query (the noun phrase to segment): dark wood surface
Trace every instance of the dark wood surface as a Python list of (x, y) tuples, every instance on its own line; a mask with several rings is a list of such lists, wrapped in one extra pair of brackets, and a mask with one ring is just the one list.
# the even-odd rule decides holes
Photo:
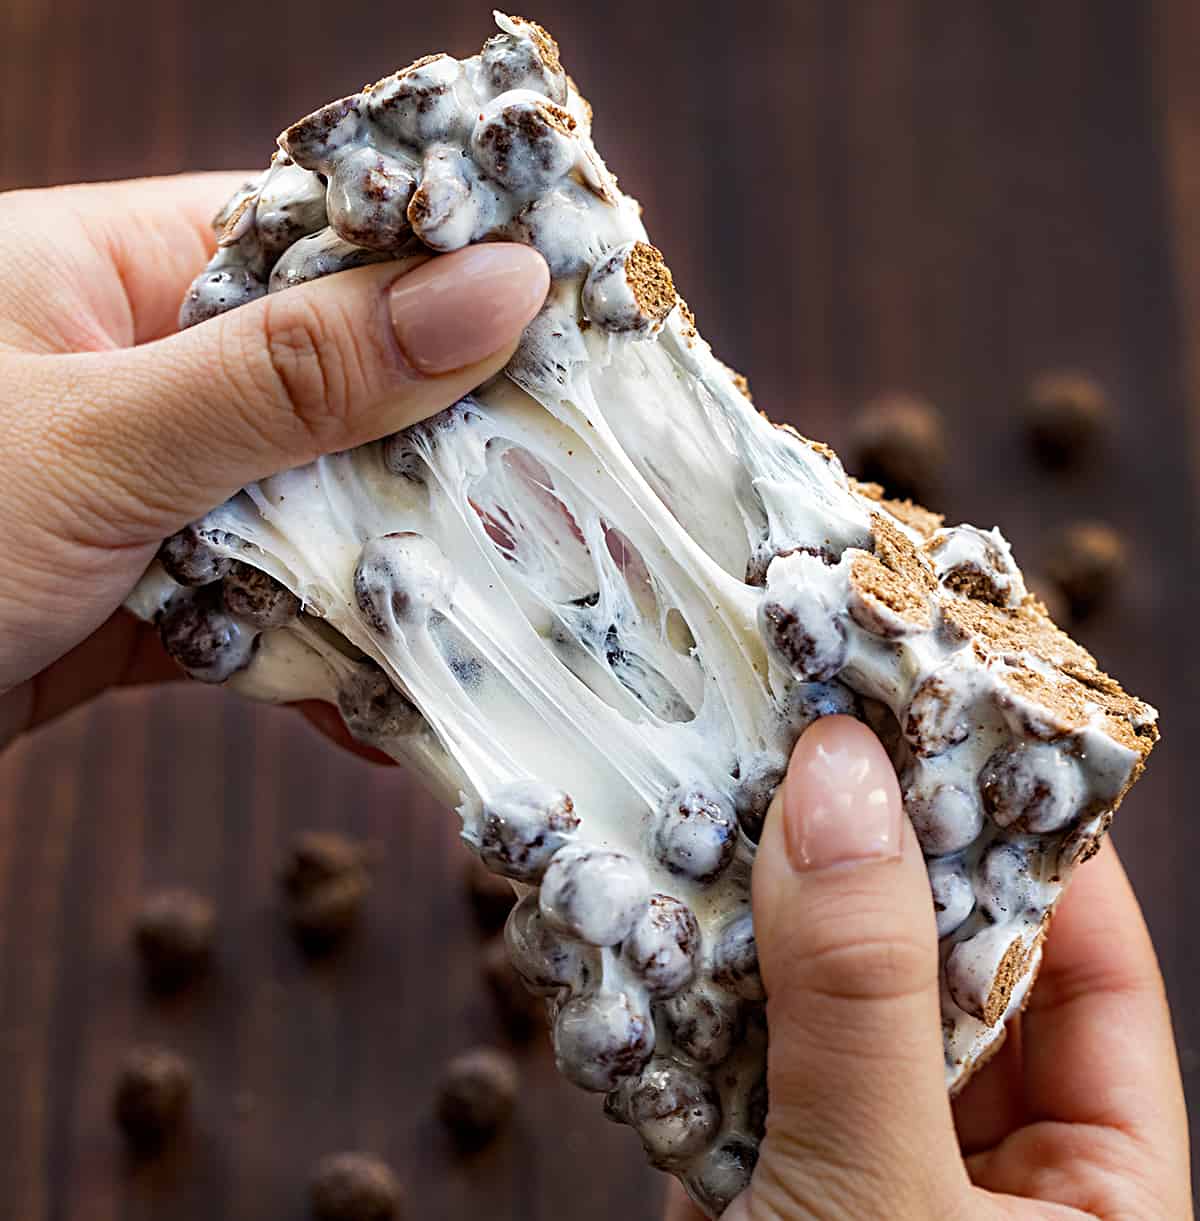
[[(946, 410), (956, 462), (941, 504), (954, 518), (1002, 525), (1032, 568), (1051, 522), (1100, 515), (1127, 533), (1134, 559), (1116, 607), (1080, 633), (1106, 665), (1161, 709), (1166, 737), (1115, 832), (1155, 935), (1173, 1004), (1194, 1119), (1200, 1115), (1200, 984), (1197, 979), (1200, 838), (1192, 774), (1200, 732), (1193, 634), (1200, 610), (1196, 568), (1200, 309), (1200, 23), (1192, 0), (1126, 1), (769, 0), (749, 8), (691, 0), (544, 1), (536, 13), (560, 37), (569, 67), (598, 110), (598, 144), (635, 195), (718, 353), (750, 373), (761, 405), (812, 435), (843, 444), (854, 406), (877, 389), (918, 390)], [(302, 1217), (305, 1168), (326, 1151), (366, 1146), (390, 1158), (409, 1187), (413, 1215), (436, 1218), (655, 1218), (662, 1192), (627, 1131), (604, 1123), (595, 1101), (556, 1081), (545, 1046), (524, 1050), (525, 1089), (516, 1126), (496, 1148), (469, 1160), (451, 1156), (429, 1112), (440, 1064), (459, 1048), (500, 1037), (479, 973), (453, 818), (426, 801), (406, 775), (341, 756), (294, 716), (186, 685), (104, 699), (13, 748), (0, 762), (0, 1216), (45, 1221)], [(275, 131), (310, 108), (429, 50), (472, 51), (486, 33), (487, 5), (448, 0), (430, 7), (370, 3), (9, 0), (0, 8), (0, 187), (265, 163)], [(293, 831), (329, 826), (376, 838), (383, 847), (367, 927), (348, 953), (319, 970), (303, 965), (278, 921), (273, 875)], [(107, 1119), (112, 1075), (123, 1049), (137, 1039), (166, 1041), (197, 1063), (196, 1122), (182, 1150), (152, 1169), (126, 1166)], [(1014, 412), (1030, 373), (1049, 365), (1079, 365), (1105, 382), (1121, 409), (1117, 434), (1098, 462), (1067, 480), (1042, 475), (1026, 461)], [(187, 884), (214, 897), (221, 915), (219, 969), (203, 989), (168, 1006), (144, 999), (129, 951), (129, 921), (147, 887)]]

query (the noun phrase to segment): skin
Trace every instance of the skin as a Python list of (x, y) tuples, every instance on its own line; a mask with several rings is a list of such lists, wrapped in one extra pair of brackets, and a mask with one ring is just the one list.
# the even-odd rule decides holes
[[(468, 275), (479, 251), (361, 268), (270, 296), (176, 335), (178, 304), (216, 246), (209, 218), (249, 174), (210, 174), (0, 195), (0, 240), (7, 272), (0, 296), (0, 532), (7, 560), (0, 579), (0, 744), (108, 688), (178, 677), (151, 628), (118, 609), (162, 540), (254, 479), (390, 433), (444, 409), (502, 368), (548, 290), (549, 274), (536, 252), (514, 246), (508, 296)], [(486, 305), (487, 323), (466, 338), (462, 364), (447, 368), (446, 343), (438, 343), (435, 369), (390, 325), (392, 289), (400, 281), (421, 291), (407, 294), (409, 314), (457, 287), (459, 306)]]
[[(902, 811), (894, 774), (880, 744), (862, 724), (838, 716), (812, 726), (798, 743), (783, 791), (771, 806), (755, 868), (753, 902), (761, 967), (768, 994), (770, 1112), (766, 1137), (750, 1187), (725, 1212), (726, 1221), (846, 1221), (861, 1218), (1033, 1221), (1192, 1218), (1187, 1114), (1162, 977), (1137, 900), (1111, 841), (1078, 870), (1056, 912), (1036, 985), (1002, 1048), (951, 1104), (944, 1089), (937, 991), (937, 940), (920, 848)], [(857, 759), (873, 760), (899, 829), (895, 856), (807, 869), (788, 859), (813, 781), (796, 762), (819, 739), (838, 748), (849, 772)], [(667, 1221), (698, 1221), (703, 1216), (672, 1183), (667, 1205)], [(846, 818), (866, 819), (861, 803)]]
[[(0, 571), (0, 745), (110, 687), (176, 679), (152, 629), (118, 609), (162, 540), (255, 478), (396, 431), (449, 405), (504, 366), (549, 286), (544, 264), (529, 250), (514, 256), (510, 298), (487, 300), (489, 347), (431, 368), (389, 326), (388, 293), (402, 275), (419, 305), (470, 280), (470, 252), (421, 263), (361, 268), (280, 294), (176, 335), (177, 304), (214, 247), (208, 219), (246, 175), (198, 176), (0, 195), (0, 240), (6, 272), (0, 299), (0, 528), (8, 561)], [(1001, 1051), (952, 1106), (944, 1090), (936, 988), (937, 943), (923, 862), (882, 747), (858, 722), (832, 717), (807, 732), (767, 819), (754, 878), (755, 919), (772, 1036), (768, 1132), (751, 1186), (726, 1214), (730, 1221), (839, 1221), (883, 1214), (893, 1218), (1190, 1218), (1187, 1114), (1162, 981), (1139, 906), (1111, 843), (1079, 871), (1054, 920), (1038, 985)], [(887, 854), (859, 858), (842, 842), (835, 864), (822, 864), (809, 821), (820, 791), (855, 772), (879, 777), (872, 817), (891, 818)], [(842, 761), (830, 777), (805, 769), (818, 745)], [(318, 705), (310, 713), (330, 735), (348, 741), (334, 710)], [(700, 1216), (677, 1191), (667, 1207), (671, 1221)]]

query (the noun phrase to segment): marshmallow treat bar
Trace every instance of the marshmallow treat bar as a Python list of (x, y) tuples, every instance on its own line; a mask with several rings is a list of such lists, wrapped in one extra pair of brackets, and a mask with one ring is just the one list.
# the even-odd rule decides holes
[(183, 302), (183, 327), (267, 294), (366, 262), (500, 238), (531, 244), (547, 258), (554, 287), (504, 375), (422, 426), (257, 483), (167, 542), (130, 601), (191, 675), (272, 702), (319, 698), (337, 705), (352, 735), (415, 767), (460, 812), (465, 842), (520, 892), (505, 935), (517, 970), (550, 1005), (558, 1067), (576, 1085), (603, 1095), (606, 1115), (636, 1128), (653, 1163), (677, 1175), (700, 1207), (715, 1217), (748, 1181), (764, 1126), (766, 1032), (748, 890), (763, 815), (798, 734), (818, 716), (844, 712), (865, 719), (885, 741), (925, 852), (940, 938), (946, 1085), (954, 1091), (995, 1047), (1032, 982), (1053, 907), (1075, 866), (1093, 852), (1156, 739), (1155, 710), (1124, 694), (1030, 597), (1003, 536), (943, 519), (846, 477), (835, 453), (756, 412), (739, 377), (712, 355), (639, 217), (591, 143), (591, 110), (562, 68), (556, 44), (537, 24), (497, 14), (498, 31), (472, 59), (432, 55), (303, 119), (283, 133), (271, 166), (218, 216), (219, 251)]

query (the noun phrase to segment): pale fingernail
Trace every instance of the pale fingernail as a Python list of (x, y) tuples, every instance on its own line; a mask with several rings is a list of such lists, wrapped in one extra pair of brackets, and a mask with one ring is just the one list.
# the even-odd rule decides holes
[(510, 244), (486, 244), (434, 259), (398, 280), (390, 289), (390, 312), (395, 335), (410, 365), (420, 373), (436, 376), (473, 365), (513, 343), (541, 307), (550, 283), (545, 261), (531, 248)]
[(865, 726), (851, 718), (836, 715), (817, 722), (802, 737), (793, 754), (785, 782), (783, 804), (785, 838), (790, 861), (797, 870), (821, 869), (835, 865), (898, 857), (901, 851), (902, 809), (895, 772), (880, 742)]

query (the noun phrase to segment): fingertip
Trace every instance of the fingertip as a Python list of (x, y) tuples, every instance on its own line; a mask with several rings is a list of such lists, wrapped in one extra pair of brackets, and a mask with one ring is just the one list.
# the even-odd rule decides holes
[(515, 242), (487, 243), (477, 249), (503, 250), (507, 259), (511, 260), (515, 274), (521, 279), (528, 295), (527, 300), (528, 321), (535, 316), (545, 302), (551, 286), (551, 278), (548, 265), (542, 254), (535, 247)]
[(785, 781), (782, 811), (787, 853), (794, 869), (807, 871), (899, 856), (902, 850), (903, 809), (895, 770), (878, 737), (866, 726), (852, 717), (840, 715), (819, 719), (804, 732), (793, 751)]
[(394, 334), (407, 364), (421, 376), (438, 377), (472, 366), (511, 348), (545, 302), (550, 282), (548, 267), (540, 255), (529, 247), (511, 243), (485, 243), (432, 259), (417, 270), (398, 279), (389, 288), (389, 307)]

